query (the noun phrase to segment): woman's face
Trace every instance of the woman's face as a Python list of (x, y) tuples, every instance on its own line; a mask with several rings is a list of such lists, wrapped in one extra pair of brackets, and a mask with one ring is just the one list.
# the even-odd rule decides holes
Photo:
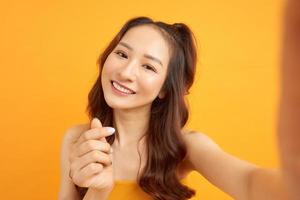
[[(115, 109), (128, 109), (147, 106), (150, 106), (153, 101), (158, 95), (163, 96), (160, 92), (166, 77), (167, 67), (169, 60), (169, 48), (167, 43), (159, 31), (148, 25), (143, 25), (129, 29), (118, 44), (108, 56), (104, 64), (101, 76), (101, 80), (105, 99), (109, 106)], [(122, 85), (129, 89), (125, 89), (121, 85)]]

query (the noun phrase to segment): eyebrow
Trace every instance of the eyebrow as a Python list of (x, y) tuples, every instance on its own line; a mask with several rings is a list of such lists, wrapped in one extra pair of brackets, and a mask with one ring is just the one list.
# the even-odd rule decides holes
[[(162, 66), (163, 66), (162, 62), (157, 58), (148, 54), (144, 54), (144, 58), (145, 57), (154, 61), (158, 63)], [(119, 45), (121, 45), (127, 48), (132, 51), (133, 49), (131, 46), (124, 42), (119, 42)]]

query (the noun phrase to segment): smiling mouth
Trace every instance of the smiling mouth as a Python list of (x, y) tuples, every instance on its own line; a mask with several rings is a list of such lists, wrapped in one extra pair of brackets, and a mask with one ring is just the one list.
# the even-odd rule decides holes
[(129, 89), (125, 88), (116, 82), (115, 81), (111, 81), (111, 84), (113, 88), (119, 92), (123, 93), (124, 94), (128, 94), (126, 95), (131, 94), (135, 94), (137, 93)]

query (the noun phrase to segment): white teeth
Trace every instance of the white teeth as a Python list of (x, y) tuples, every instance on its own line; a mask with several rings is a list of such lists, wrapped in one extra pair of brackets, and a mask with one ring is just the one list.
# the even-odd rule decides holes
[(119, 90), (125, 93), (130, 94), (134, 94), (132, 92), (126, 89), (114, 82), (113, 81), (113, 86)]

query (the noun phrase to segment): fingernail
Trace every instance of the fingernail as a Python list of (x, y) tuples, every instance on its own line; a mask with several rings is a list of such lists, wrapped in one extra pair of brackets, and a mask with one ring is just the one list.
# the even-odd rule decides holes
[(112, 127), (105, 127), (107, 131), (107, 132), (111, 133), (111, 134), (115, 132), (115, 129)]

